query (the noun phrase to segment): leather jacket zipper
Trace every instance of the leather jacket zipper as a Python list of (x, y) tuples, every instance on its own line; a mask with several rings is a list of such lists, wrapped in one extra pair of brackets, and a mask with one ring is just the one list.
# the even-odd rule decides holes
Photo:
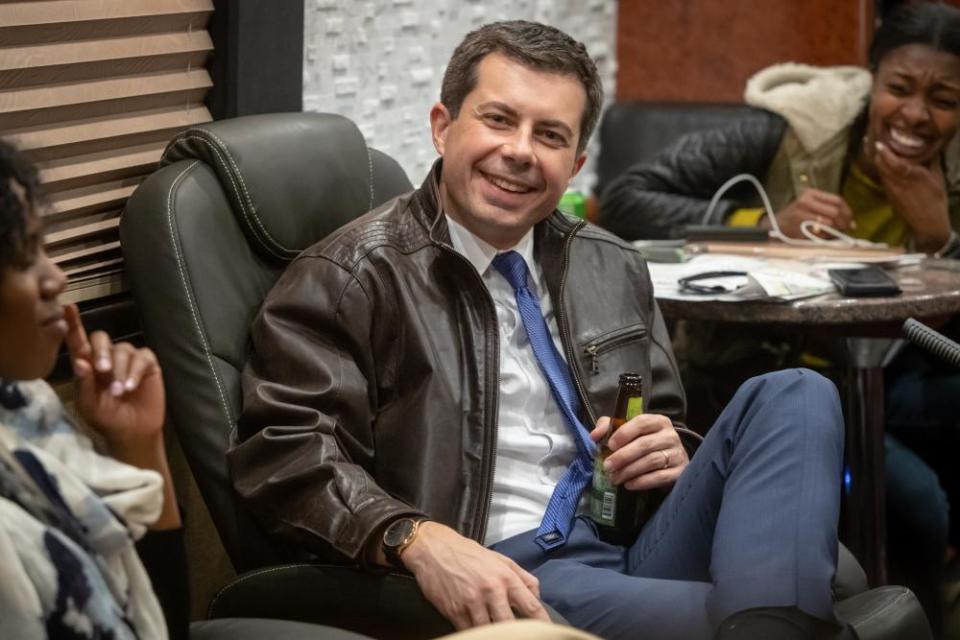
[(496, 469), (496, 452), (498, 444), (498, 430), (497, 426), (499, 414), (499, 390), (501, 381), (499, 371), (499, 340), (498, 338), (496, 354), (493, 364), (497, 372), (497, 386), (493, 393), (495, 397), (493, 414), (494, 418), (494, 427), (492, 431), (492, 445), (489, 451), (489, 458), (487, 464), (487, 482), (484, 491), (486, 498), (478, 520), (480, 526), (476, 539), (480, 544), (484, 544), (488, 523), (489, 513), (492, 507), (493, 491)]
[(627, 327), (615, 330), (599, 336), (590, 342), (584, 349), (584, 353), (591, 358), (591, 374), (595, 374), (599, 373), (599, 368), (598, 359), (601, 354), (630, 342), (641, 339), (646, 336), (647, 332), (646, 327), (642, 325), (632, 325)]
[[(486, 495), (486, 501), (481, 503), (481, 510), (478, 516), (479, 529), (473, 538), (482, 545), (486, 534), (489, 512), (492, 506), (493, 486), (496, 469), (496, 453), (498, 442), (498, 430), (500, 374), (499, 361), (499, 335), (495, 335), (493, 357), (490, 370), (497, 372), (497, 381), (495, 386), (492, 390), (488, 389), (494, 397), (492, 416), (492, 428), (489, 428), (490, 420), (485, 425), (491, 433), (490, 441), (491, 445), (489, 449), (485, 448), (484, 453), (487, 457), (486, 464), (485, 485), (482, 489), (481, 493)], [(494, 327), (496, 327), (496, 313), (495, 304), (484, 282), (467, 258), (454, 251), (457, 256), (470, 267), (470, 271), (476, 275), (489, 303), (488, 309), (493, 309)], [(489, 328), (487, 332), (489, 338)]]
[[(496, 426), (499, 413), (499, 390), (500, 386), (499, 361), (499, 335), (494, 342), (495, 346), (491, 370), (497, 371), (497, 384), (491, 391), (494, 397), (493, 410), (493, 424), (491, 442), (491, 448), (483, 450), (486, 457), (486, 481), (485, 486), (481, 487), (481, 493), (486, 493), (486, 501), (481, 503), (481, 509), (476, 520), (480, 529), (474, 529), (473, 539), (482, 544), (486, 534), (488, 517), (492, 502), (492, 489), (496, 467), (497, 430)], [(431, 238), (436, 245), (446, 252), (455, 256), (468, 267), (468, 271), (476, 277), (489, 303), (488, 309), (493, 309), (494, 324), (496, 328), (496, 316), (495, 305), (485, 284), (468, 259), (452, 248)], [(489, 419), (485, 426), (489, 427)]]
[(558, 325), (561, 335), (561, 339), (574, 382), (580, 398), (581, 403), (590, 419), (590, 424), (586, 425), (589, 430), (596, 424), (597, 419), (589, 402), (581, 379), (578, 361), (572, 347), (573, 342), (569, 332), (563, 305), (565, 288), (570, 258), (570, 248), (575, 235), (587, 224), (580, 220), (567, 236), (564, 242), (562, 261), (561, 277), (559, 289), (559, 299), (556, 303)]
[[(491, 448), (483, 450), (487, 457), (487, 485), (480, 490), (488, 496), (486, 502), (481, 502), (481, 509), (477, 516), (478, 528), (475, 523), (473, 539), (482, 544), (487, 534), (487, 520), (493, 500), (493, 477), (497, 470), (497, 421), (500, 414), (500, 339), (499, 332), (495, 337), (496, 348), (493, 358), (493, 370), (497, 372), (497, 384), (493, 392), (493, 419)], [(486, 284), (471, 262), (451, 246), (436, 239), (432, 234), (444, 216), (440, 195), (440, 189), (435, 177), (431, 181), (433, 196), (437, 203), (437, 214), (428, 228), (427, 236), (434, 245), (452, 255), (470, 268), (466, 270), (473, 274), (487, 298), (488, 308), (493, 311), (493, 326), (497, 327), (497, 310)], [(489, 419), (484, 427), (490, 427)], [(488, 338), (490, 332), (488, 326), (487, 330)]]
[[(475, 528), (473, 539), (482, 544), (486, 534), (488, 517), (492, 502), (492, 491), (496, 469), (497, 429), (499, 410), (500, 369), (499, 364), (499, 329), (495, 329), (494, 342), (495, 346), (492, 367), (497, 373), (497, 385), (492, 391), (494, 398), (492, 417), (492, 432), (491, 445), (489, 449), (485, 448), (484, 453), (487, 457), (486, 464), (487, 470), (485, 486), (481, 488), (486, 495), (486, 501), (481, 503), (481, 508), (477, 520), (480, 529)], [(448, 253), (454, 255), (463, 263), (469, 267), (468, 271), (475, 276), (488, 301), (488, 310), (492, 310), (494, 327), (497, 328), (496, 311), (495, 304), (481, 276), (466, 257), (459, 253), (452, 247), (434, 238), (434, 230), (445, 215), (442, 204), (439, 187), (434, 178), (431, 183), (434, 198), (437, 203), (438, 213), (428, 228), (428, 236), (432, 243)], [(484, 427), (489, 427), (491, 423), (489, 419)], [(488, 339), (490, 332), (487, 326)]]

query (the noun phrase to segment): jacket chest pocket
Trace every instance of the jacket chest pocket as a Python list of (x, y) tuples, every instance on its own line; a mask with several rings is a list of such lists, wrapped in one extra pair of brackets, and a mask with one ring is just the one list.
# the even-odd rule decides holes
[(590, 374), (594, 375), (600, 373), (600, 361), (605, 354), (622, 348), (632, 343), (639, 342), (645, 339), (648, 332), (645, 324), (637, 323), (601, 334), (588, 341), (583, 350), (588, 360)]

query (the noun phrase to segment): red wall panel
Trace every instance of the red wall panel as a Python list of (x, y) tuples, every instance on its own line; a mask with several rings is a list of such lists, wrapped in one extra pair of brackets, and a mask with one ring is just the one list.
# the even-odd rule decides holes
[(745, 80), (756, 71), (776, 62), (793, 61), (819, 65), (863, 64), (872, 30), (874, 0), (621, 0), (619, 6), (617, 49), (618, 65), (617, 100), (705, 102), (741, 102)]

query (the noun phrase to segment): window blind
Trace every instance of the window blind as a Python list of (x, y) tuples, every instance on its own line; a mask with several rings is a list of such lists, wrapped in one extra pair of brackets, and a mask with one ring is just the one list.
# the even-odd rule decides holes
[(84, 302), (84, 308), (126, 292), (118, 232), (119, 215), (132, 191), (156, 166), (167, 141), (180, 130), (212, 119), (203, 101), (213, 83), (205, 66), (214, 46), (206, 27), (213, 8), (212, 0), (37, 0), (0, 2), (0, 135), (12, 141), (36, 163), (48, 201), (43, 211), (46, 230), (46, 250), (70, 277), (63, 301)]

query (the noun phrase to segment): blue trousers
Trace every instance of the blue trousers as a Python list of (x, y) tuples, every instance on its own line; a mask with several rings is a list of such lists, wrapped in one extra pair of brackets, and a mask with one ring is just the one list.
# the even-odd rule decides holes
[(734, 613), (756, 607), (794, 607), (826, 621), (834, 621), (831, 587), (836, 568), (838, 545), (837, 533), (843, 446), (843, 422), (837, 391), (832, 383), (810, 370), (794, 369), (748, 379), (725, 409), (662, 505), (629, 548), (602, 543), (587, 518), (578, 518), (566, 546), (544, 553), (534, 541), (534, 530), (494, 544), (492, 548), (512, 558), (540, 579), (542, 598), (574, 625), (606, 638), (642, 638), (652, 640), (712, 638), (719, 623)]

